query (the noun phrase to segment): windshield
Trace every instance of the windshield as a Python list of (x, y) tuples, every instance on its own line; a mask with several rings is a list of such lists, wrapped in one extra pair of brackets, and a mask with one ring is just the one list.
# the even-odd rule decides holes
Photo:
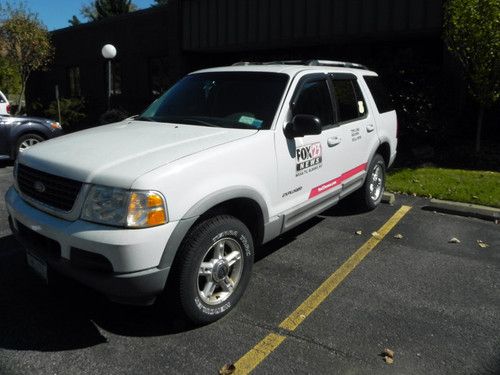
[(225, 72), (221, 73), (203, 73), (188, 75), (177, 83), (150, 106), (137, 120), (165, 122), (231, 128), (260, 129), (269, 129), (288, 81), (288, 76), (284, 74), (255, 72)]

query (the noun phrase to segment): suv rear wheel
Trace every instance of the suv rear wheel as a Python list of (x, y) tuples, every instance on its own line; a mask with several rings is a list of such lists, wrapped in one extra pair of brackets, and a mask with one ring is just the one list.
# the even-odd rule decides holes
[(385, 188), (386, 168), (384, 159), (380, 154), (376, 154), (372, 160), (367, 171), (366, 179), (364, 184), (357, 193), (358, 202), (363, 209), (372, 210), (379, 205), (382, 199)]
[(188, 235), (182, 246), (179, 261), (176, 265), (177, 277), (177, 283), (176, 287), (182, 308), (187, 317), (196, 324), (206, 324), (217, 320), (228, 313), (237, 303), (241, 297), (249, 281), (254, 257), (254, 248), (251, 235), (247, 227), (239, 220), (232, 216), (226, 215), (221, 215), (210, 218), (199, 223)]

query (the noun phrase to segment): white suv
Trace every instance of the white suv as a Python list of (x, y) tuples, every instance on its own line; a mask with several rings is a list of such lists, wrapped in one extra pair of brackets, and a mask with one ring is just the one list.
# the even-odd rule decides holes
[(241, 297), (250, 278), (255, 248), (323, 211), (351, 193), (357, 193), (359, 202), (370, 210), (378, 205), (382, 198), (386, 168), (392, 164), (396, 156), (397, 124), (396, 114), (384, 96), (375, 73), (357, 64), (314, 60), (306, 62), (245, 63), (195, 72), (182, 79), (137, 118), (68, 135), (39, 144), (20, 154), (15, 169), (15, 185), (8, 190), (6, 198), (12, 229), (26, 248), (29, 266), (46, 279), (53, 270), (75, 279), (105, 294), (114, 301), (139, 304), (151, 304), (166, 286), (177, 294), (179, 304), (190, 319), (200, 324), (215, 321), (232, 309)]
[(9, 115), (10, 113), (10, 105), (8, 100), (6, 96), (0, 91), (0, 115)]

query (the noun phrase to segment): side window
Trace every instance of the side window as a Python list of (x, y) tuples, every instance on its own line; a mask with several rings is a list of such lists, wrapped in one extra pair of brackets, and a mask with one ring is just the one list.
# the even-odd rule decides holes
[(394, 106), (390, 97), (385, 87), (378, 76), (364, 76), (365, 81), (372, 95), (379, 113), (388, 112), (394, 110)]
[(302, 114), (314, 115), (319, 118), (323, 127), (331, 125), (334, 123), (333, 109), (329, 90), (327, 82), (325, 79), (315, 80), (307, 81), (300, 87), (300, 91), (293, 108), (293, 115)]
[(70, 96), (73, 97), (79, 97), (81, 96), (80, 75), (80, 70), (78, 66), (76, 66), (68, 68), (67, 72), (69, 85)]
[(359, 118), (365, 116), (367, 110), (365, 102), (358, 84), (355, 79), (334, 79), (332, 80), (337, 105), (338, 121), (341, 122), (351, 121)]

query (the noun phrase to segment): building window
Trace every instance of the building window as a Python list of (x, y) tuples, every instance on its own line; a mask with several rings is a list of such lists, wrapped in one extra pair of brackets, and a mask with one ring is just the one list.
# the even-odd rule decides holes
[(167, 70), (167, 57), (159, 57), (155, 58), (151, 58), (149, 61), (150, 83), (150, 92), (153, 97), (157, 97), (167, 90), (169, 83), (168, 75)]
[(81, 96), (80, 75), (80, 71), (78, 66), (76, 66), (68, 68), (68, 74), (69, 92), (71, 97), (79, 97)]

